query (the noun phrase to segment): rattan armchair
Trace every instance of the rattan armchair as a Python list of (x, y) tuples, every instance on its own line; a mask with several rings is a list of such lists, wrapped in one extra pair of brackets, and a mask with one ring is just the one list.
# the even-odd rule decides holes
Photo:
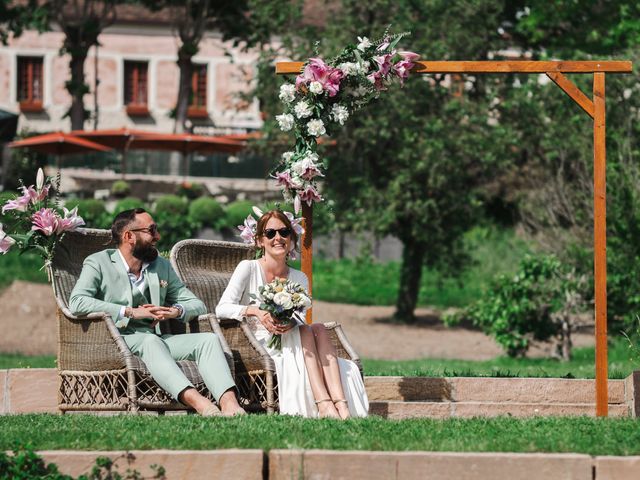
[[(254, 258), (255, 252), (253, 248), (239, 243), (219, 241), (190, 239), (177, 242), (171, 251), (170, 258), (173, 268), (188, 288), (204, 302), (209, 312), (213, 313), (236, 267), (241, 260)], [(228, 344), (232, 351), (235, 364), (235, 379), (243, 406), (250, 411), (265, 411), (271, 414), (278, 409), (277, 381), (274, 362), (256, 338), (247, 323), (231, 319), (217, 319)], [(362, 372), (361, 362), (338, 323), (333, 322), (324, 324), (340, 357), (353, 360)]]
[[(83, 261), (88, 255), (110, 247), (111, 235), (109, 230), (80, 229), (76, 232), (67, 233), (55, 253), (52, 263), (47, 267), (57, 304), (58, 330), (58, 361), (59, 383), (58, 406), (61, 412), (74, 411), (103, 411), (176, 410), (187, 408), (171, 398), (151, 377), (144, 363), (136, 356), (132, 354), (110, 316), (103, 312), (96, 312), (83, 317), (73, 316), (68, 307), (70, 294), (81, 272)], [(212, 331), (218, 334), (233, 374), (233, 364), (231, 353), (214, 316), (204, 314), (189, 324), (189, 331)], [(178, 361), (178, 365), (201, 393), (212, 399), (193, 361)], [(186, 325), (176, 322), (161, 322), (166, 333), (182, 333), (187, 330)]]

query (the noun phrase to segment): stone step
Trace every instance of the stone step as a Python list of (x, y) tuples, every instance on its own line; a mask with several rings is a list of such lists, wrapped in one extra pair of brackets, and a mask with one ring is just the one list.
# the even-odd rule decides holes
[[(458, 377), (437, 378), (433, 377), (413, 377), (365, 376), (365, 385), (370, 401), (421, 401), (444, 402), (505, 402), (553, 404), (589, 404), (595, 402), (595, 381), (591, 379), (529, 378)], [(625, 380), (608, 380), (609, 404), (623, 404), (628, 400), (625, 396)]]
[[(370, 414), (382, 416), (384, 418), (398, 420), (412, 418), (434, 418), (441, 419), (453, 417), (463, 418), (507, 416), (519, 417), (552, 416), (595, 416), (595, 404), (577, 403), (556, 403), (552, 404), (505, 402), (449, 402), (385, 401), (370, 401)], [(630, 416), (629, 406), (623, 404), (609, 404), (609, 417), (626, 417)]]

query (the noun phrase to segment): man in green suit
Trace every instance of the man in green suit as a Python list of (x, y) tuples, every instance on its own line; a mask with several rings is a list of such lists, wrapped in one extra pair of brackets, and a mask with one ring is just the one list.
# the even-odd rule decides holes
[(75, 315), (84, 315), (102, 310), (111, 316), (133, 354), (141, 357), (155, 381), (175, 398), (206, 416), (216, 414), (217, 408), (196, 390), (177, 365), (175, 360), (194, 359), (205, 383), (214, 396), (225, 416), (245, 413), (237, 401), (232, 377), (218, 338), (214, 333), (201, 333), (177, 335), (162, 335), (158, 323), (175, 318), (186, 322), (206, 312), (205, 306), (180, 280), (167, 260), (159, 256), (155, 244), (161, 238), (153, 219), (143, 208), (122, 211), (115, 217), (111, 230), (117, 249), (107, 249), (89, 256), (85, 259), (80, 277), (71, 294), (69, 308)]

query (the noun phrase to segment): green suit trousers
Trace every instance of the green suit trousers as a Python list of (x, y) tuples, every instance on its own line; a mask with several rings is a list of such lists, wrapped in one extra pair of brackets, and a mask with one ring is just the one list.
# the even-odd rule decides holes
[(199, 333), (159, 336), (153, 333), (138, 332), (122, 336), (134, 355), (138, 355), (144, 362), (155, 381), (176, 400), (181, 392), (186, 388), (193, 386), (177, 365), (175, 360), (192, 360), (196, 362), (198, 369), (207, 387), (217, 401), (224, 392), (236, 386), (232, 378), (219, 339), (215, 333)]

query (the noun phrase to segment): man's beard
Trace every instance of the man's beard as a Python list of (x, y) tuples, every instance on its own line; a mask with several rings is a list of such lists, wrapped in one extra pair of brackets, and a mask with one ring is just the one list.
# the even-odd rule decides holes
[(136, 258), (146, 263), (150, 263), (154, 261), (158, 256), (158, 250), (151, 243), (147, 243), (137, 242), (133, 248), (132, 255)]

